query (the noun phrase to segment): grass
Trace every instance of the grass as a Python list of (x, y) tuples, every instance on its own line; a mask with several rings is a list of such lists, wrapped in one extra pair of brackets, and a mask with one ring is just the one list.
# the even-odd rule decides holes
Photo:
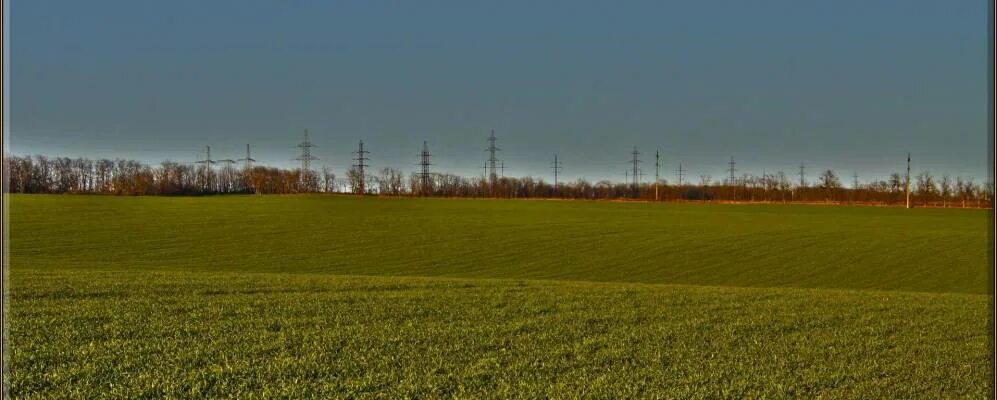
[(331, 274), (570, 280), (682, 284), (725, 286), (834, 288), (989, 294), (987, 211), (814, 206), (661, 204), (572, 201), (533, 201), (358, 198), (331, 196), (169, 198), (149, 197), (15, 196), (10, 205), (12, 268), (59, 268), (140, 270), (323, 273)]
[(480, 397), (845, 398), (986, 397), (991, 390), (990, 332), (987, 217), (986, 211), (759, 205), (698, 205), (588, 202), (349, 198), (324, 196), (179, 198), (14, 196), (10, 197), (11, 395), (30, 398), (154, 397)]

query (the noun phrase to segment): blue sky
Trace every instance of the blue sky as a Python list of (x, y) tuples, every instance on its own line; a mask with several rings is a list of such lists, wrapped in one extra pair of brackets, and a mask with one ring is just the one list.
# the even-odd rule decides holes
[(556, 151), (564, 164), (564, 178), (622, 179), (633, 145), (643, 152), (645, 176), (653, 176), (653, 152), (659, 147), (663, 157), (662, 175), (670, 180), (680, 161), (693, 178), (705, 173), (720, 178), (731, 155), (744, 173), (784, 170), (792, 176), (802, 160), (812, 172), (830, 167), (844, 177), (857, 172), (864, 181), (902, 170), (906, 152), (914, 153), (915, 171), (929, 169), (936, 173), (986, 178), (988, 138), (987, 2), (981, 1), (840, 1), (584, 2), (451, 2), (93, 1), (12, 1), (9, 34), (9, 147), (14, 153), (131, 158), (156, 163), (164, 159), (194, 160), (206, 144), (217, 158), (238, 158), (250, 142), (256, 158), (270, 165), (291, 166), (304, 128), (310, 131), (317, 156), (340, 173), (348, 167), (357, 140), (365, 140), (375, 168), (390, 166), (413, 172), (422, 141), (428, 140), (439, 170), (479, 175), (489, 130), (495, 129), (509, 175), (550, 176), (550, 160)]

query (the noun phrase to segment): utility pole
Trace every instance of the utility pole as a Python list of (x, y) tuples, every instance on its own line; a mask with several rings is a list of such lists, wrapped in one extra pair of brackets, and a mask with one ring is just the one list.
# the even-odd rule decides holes
[(908, 153), (907, 162), (907, 169), (905, 183), (906, 207), (907, 209), (911, 208), (910, 195), (910, 161), (911, 163), (910, 153)]
[(248, 171), (252, 169), (252, 162), (253, 162), (257, 161), (251, 157), (250, 149), (250, 145), (246, 143), (246, 154), (244, 158), (243, 158), (236, 161), (240, 161), (244, 162), (244, 168), (247, 172)]
[(502, 150), (498, 148), (497, 149), (496, 144), (497, 138), (495, 137), (494, 130), (491, 130), (491, 133), (488, 139), (489, 147), (485, 151), (489, 152), (488, 166), (489, 168), (489, 178), (491, 183), (495, 182), (497, 176), (496, 172), (496, 168), (499, 160), (496, 157), (496, 152)]
[(659, 201), (659, 193), (658, 186), (660, 179), (659, 174), (660, 176), (660, 149), (656, 149), (655, 162), (655, 166), (656, 170), (655, 175), (655, 186), (654, 184), (655, 192), (655, 201)]
[(428, 148), (428, 142), (424, 141), (423, 149), (420, 155), (420, 161), (421, 171), (419, 175), (420, 179), (420, 194), (424, 195), (428, 195), (432, 190), (431, 176), (430, 172), (431, 158), (432, 156)]
[(504, 160), (502, 161), (500, 161), (500, 165), (501, 177), (504, 178)]
[(854, 172), (852, 178), (853, 176), (853, 187), (852, 185), (853, 190), (857, 190), (859, 187), (859, 176), (857, 172)]
[(354, 159), (355, 163), (353, 167), (357, 168), (359, 175), (359, 194), (366, 194), (366, 186), (365, 169), (368, 165), (369, 158), (366, 156), (370, 153), (364, 149), (364, 144), (362, 140), (359, 140), (358, 150), (353, 153), (357, 155)]
[(637, 150), (635, 145), (632, 152), (632, 161), (631, 159), (632, 167), (633, 189), (633, 193), (635, 198), (639, 197), (639, 168), (638, 166), (641, 161), (638, 157), (640, 153)]
[(728, 170), (730, 174), (729, 182), (731, 186), (732, 192), (732, 200), (736, 200), (736, 181), (735, 172), (738, 171), (734, 168), (736, 164), (732, 155), (729, 162), (729, 166)]
[(680, 188), (683, 184), (683, 178), (686, 171), (683, 168), (682, 164), (680, 163), (679, 162), (679, 166), (677, 170), (676, 170), (678, 178), (678, 184)]
[(556, 196), (558, 189), (558, 179), (560, 171), (563, 169), (562, 163), (558, 159), (557, 153), (555, 153), (553, 161), (551, 165), (551, 169), (553, 170), (554, 180), (554, 192)]

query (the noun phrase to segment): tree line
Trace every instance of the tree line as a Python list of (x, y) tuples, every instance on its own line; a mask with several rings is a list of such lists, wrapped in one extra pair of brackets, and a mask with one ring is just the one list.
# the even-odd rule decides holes
[[(14, 193), (60, 193), (138, 195), (286, 194), (307, 193), (345, 193), (396, 196), (597, 199), (628, 199), (672, 201), (808, 202), (902, 205), (906, 203), (906, 176), (894, 172), (888, 179), (845, 188), (834, 171), (825, 169), (814, 183), (795, 184), (782, 172), (758, 176), (747, 174), (715, 181), (708, 175), (701, 175), (698, 181), (674, 184), (664, 180), (636, 185), (605, 180), (596, 182), (578, 180), (554, 185), (540, 178), (528, 177), (466, 177), (448, 173), (412, 174), (407, 177), (398, 169), (386, 168), (371, 173), (352, 168), (340, 180), (328, 166), (317, 172), (261, 166), (237, 166), (231, 163), (216, 165), (166, 161), (154, 167), (137, 161), (35, 156), (20, 156), (5, 154), (4, 171), (7, 184), (3, 191)], [(993, 182), (979, 183), (970, 178), (944, 176), (936, 177), (926, 170), (910, 177), (911, 202), (917, 206), (958, 207), (991, 207), (994, 191)]]

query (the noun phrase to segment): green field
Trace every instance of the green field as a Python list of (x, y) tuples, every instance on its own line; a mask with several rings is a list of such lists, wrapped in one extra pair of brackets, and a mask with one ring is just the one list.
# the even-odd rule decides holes
[(15, 397), (92, 397), (99, 392), (124, 397), (466, 397), (717, 397), (836, 398), (985, 397), (990, 391), (989, 211), (813, 206), (668, 204), (598, 202), (357, 198), (332, 196), (164, 198), (160, 197), (11, 196), (10, 201), (10, 390)]

